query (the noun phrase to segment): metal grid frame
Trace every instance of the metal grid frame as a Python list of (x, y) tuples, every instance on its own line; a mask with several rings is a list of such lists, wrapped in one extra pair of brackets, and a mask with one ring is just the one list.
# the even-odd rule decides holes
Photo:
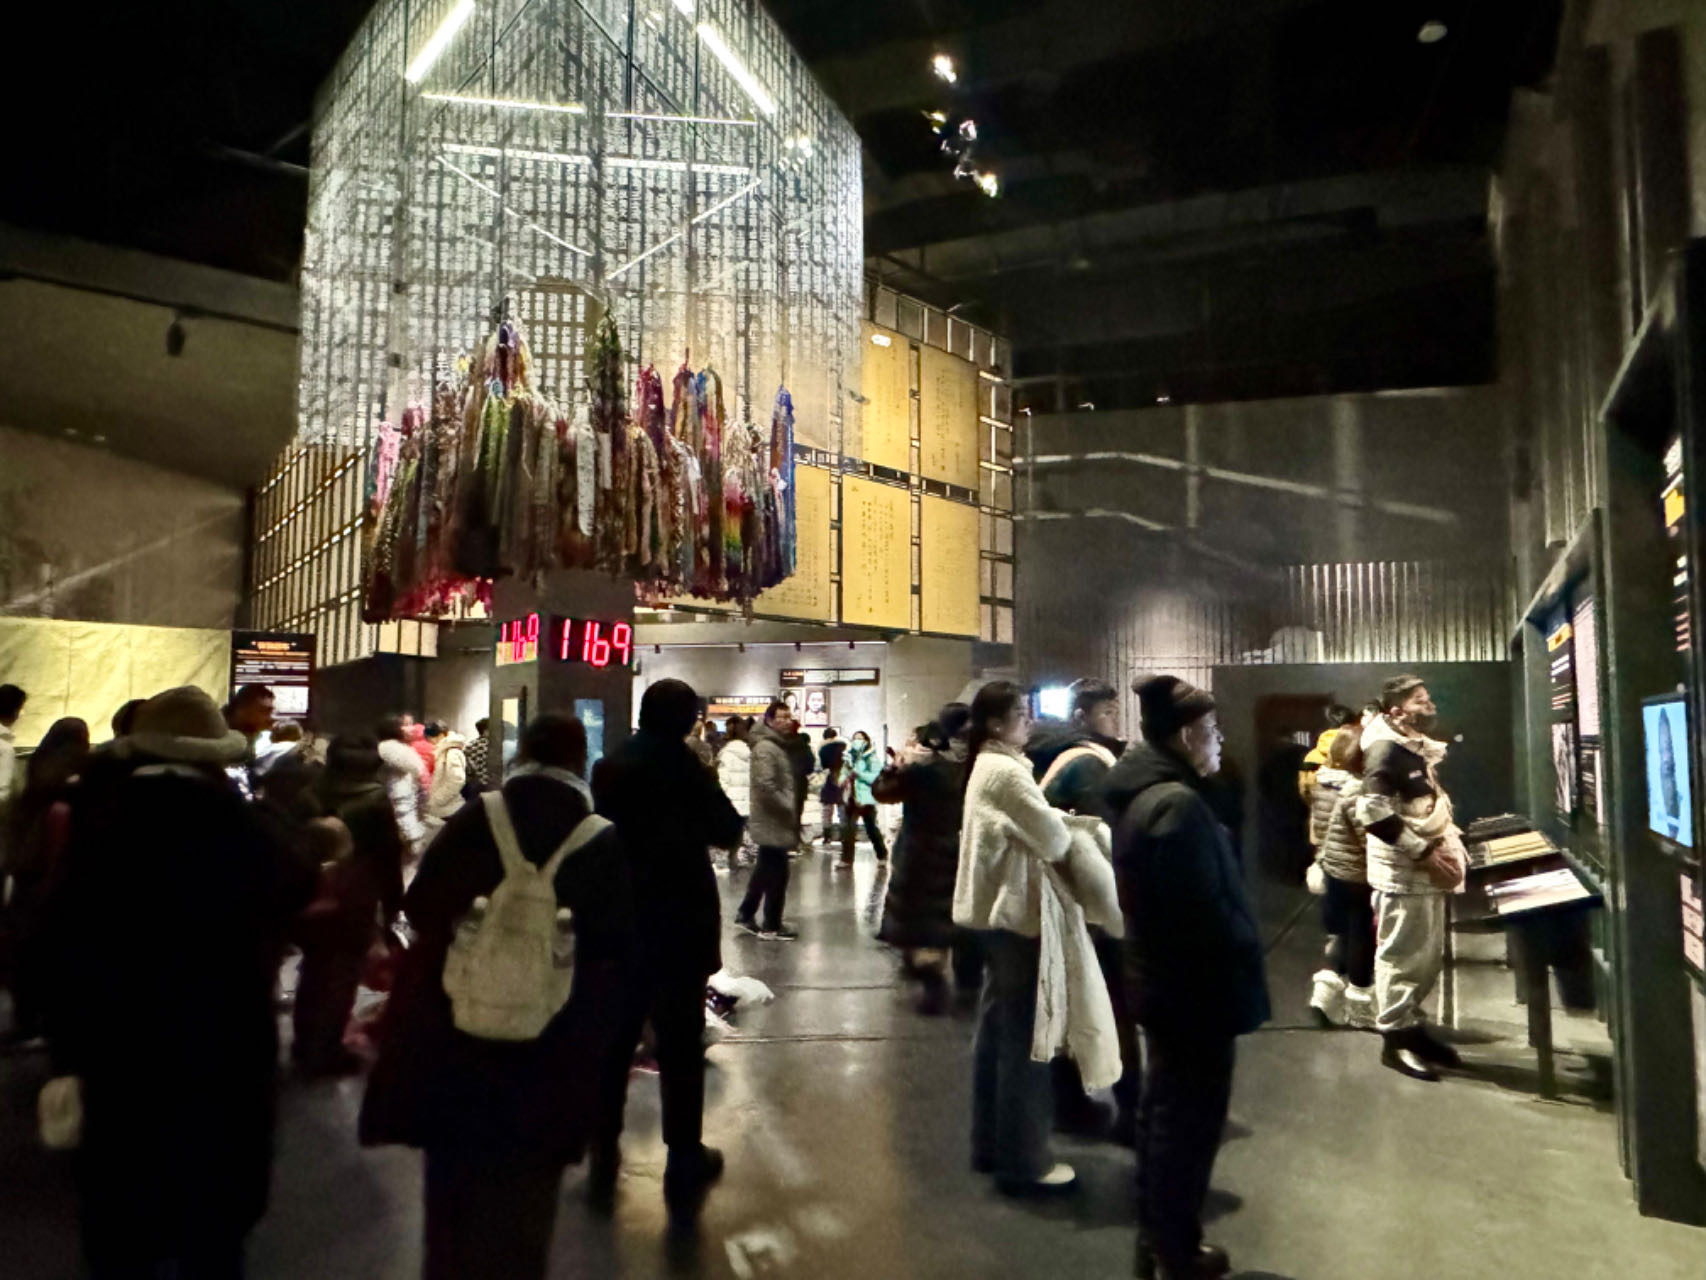
[[(475, 0), (475, 11), (418, 85), (403, 72), (453, 9), (455, 0), (380, 0), (323, 88), (312, 144), (296, 439), (279, 459), (255, 507), (252, 625), (317, 631), (326, 664), (363, 657), (387, 638), (358, 620), (359, 498), (379, 422), (427, 399), (500, 315), (520, 320), (535, 358), (534, 382), (567, 408), (580, 401), (586, 328), (602, 303), (615, 309), (630, 370), (655, 362), (667, 383), (684, 358), (722, 374), (727, 414), (765, 421), (777, 386), (791, 389), (801, 444), (841, 453), (844, 407), (859, 384), (859, 320), (864, 304), (859, 140), (754, 0)], [(776, 103), (766, 114), (716, 57), (698, 29), (712, 26)]]

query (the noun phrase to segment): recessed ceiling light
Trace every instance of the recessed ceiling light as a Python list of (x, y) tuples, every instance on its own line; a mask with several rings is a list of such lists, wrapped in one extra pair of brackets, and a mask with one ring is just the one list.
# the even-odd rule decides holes
[(1448, 33), (1448, 28), (1444, 22), (1436, 19), (1424, 22), (1417, 34), (1418, 42), (1425, 44), (1434, 44), (1444, 39)]
[(932, 70), (937, 77), (950, 84), (956, 83), (958, 77), (954, 61), (951, 56), (944, 53), (937, 53), (932, 60)]

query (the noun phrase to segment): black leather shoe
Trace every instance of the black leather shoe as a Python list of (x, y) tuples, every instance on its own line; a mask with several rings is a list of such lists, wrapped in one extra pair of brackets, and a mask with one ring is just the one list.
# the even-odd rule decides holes
[(696, 1155), (678, 1157), (672, 1153), (664, 1174), (664, 1196), (672, 1228), (679, 1231), (692, 1229), (696, 1224), (707, 1192), (722, 1176), (725, 1166), (723, 1154), (715, 1148), (701, 1146)]
[(1409, 1039), (1400, 1033), (1400, 1038), (1388, 1037), (1383, 1047), (1381, 1061), (1383, 1065), (1411, 1078), (1426, 1082), (1436, 1082), (1441, 1078), (1428, 1062), (1416, 1052)]
[(1196, 1258), (1189, 1261), (1182, 1268), (1164, 1268), (1159, 1262), (1149, 1242), (1141, 1237), (1138, 1242), (1135, 1274), (1138, 1280), (1216, 1280), (1229, 1274), (1232, 1267), (1227, 1252), (1220, 1247), (1208, 1244), (1201, 1245)]
[(1434, 1036), (1423, 1027), (1417, 1027), (1412, 1030), (1410, 1046), (1416, 1056), (1437, 1067), (1456, 1069), (1462, 1068), (1462, 1059), (1455, 1048)]

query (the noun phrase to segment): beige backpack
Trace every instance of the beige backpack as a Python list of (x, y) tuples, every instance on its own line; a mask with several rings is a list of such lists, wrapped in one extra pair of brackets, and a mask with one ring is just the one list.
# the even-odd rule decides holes
[(568, 1002), (573, 982), (574, 945), (572, 912), (558, 906), (554, 881), (563, 861), (612, 825), (594, 813), (584, 818), (544, 865), (536, 867), (524, 857), (501, 791), (482, 796), (487, 819), (503, 865), (504, 877), (488, 898), (478, 898), (459, 925), (446, 957), (443, 979), (457, 1029), (477, 1038), (514, 1042), (535, 1039)]

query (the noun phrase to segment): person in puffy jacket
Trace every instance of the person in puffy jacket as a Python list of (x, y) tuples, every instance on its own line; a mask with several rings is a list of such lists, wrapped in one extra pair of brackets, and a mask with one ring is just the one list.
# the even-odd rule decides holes
[(751, 876), (748, 889), (734, 920), (739, 928), (768, 940), (792, 940), (798, 935), (784, 924), (783, 916), (790, 873), (789, 855), (799, 842), (798, 782), (786, 743), (794, 728), (792, 713), (784, 702), (772, 702), (761, 724), (755, 725), (748, 736), (751, 748), (749, 832), (758, 849), (757, 864)]
[(1126, 995), (1132, 1015), (1145, 1030), (1147, 1051), (1138, 1146), (1139, 1275), (1157, 1275), (1166, 1280), (1206, 1280), (1226, 1274), (1230, 1266), (1223, 1250), (1203, 1244), (1201, 1217), (1230, 1102), (1237, 1037), (1252, 1032), (1271, 1016), (1260, 936), (1231, 840), (1204, 796), (1204, 780), (1219, 770), (1222, 739), (1212, 695), (1172, 676), (1156, 676), (1137, 684), (1144, 740), (1111, 770), (1104, 791), (1115, 820), (1113, 854), (1125, 927)]
[(406, 729), (402, 717), (387, 717), (378, 724), (376, 735), (381, 765), (381, 780), (384, 785), (409, 858), (418, 858), (426, 844), (426, 831), (423, 823), (422, 808), (427, 782), (426, 769), (421, 757), (406, 739)]
[(738, 814), (744, 819), (751, 815), (751, 746), (748, 739), (750, 725), (743, 717), (734, 716), (728, 722), (728, 739), (717, 756), (716, 767), (719, 784)]
[(1367, 873), (1366, 834), (1356, 820), (1356, 799), (1362, 794), (1360, 728), (1353, 725), (1339, 731), (1329, 749), (1329, 763), (1318, 771), (1312, 801), (1312, 838), (1323, 895), (1323, 922), (1328, 938), (1324, 967), (1313, 975), (1310, 1005), (1322, 1025), (1346, 1024), (1372, 1030), (1375, 1016), (1373, 981), (1374, 949), (1374, 915)]
[(874, 750), (869, 735), (861, 730), (853, 734), (842, 763), (845, 776), (846, 816), (843, 826), (843, 845), (840, 866), (852, 866), (856, 839), (855, 820), (863, 820), (866, 835), (873, 845), (879, 864), (888, 860), (888, 848), (877, 822), (876, 798), (871, 788), (884, 768), (884, 761)]
[(467, 754), (467, 739), (443, 726), (436, 726), (441, 730), (434, 739), (435, 763), (431, 773), (423, 824), (429, 839), (437, 834), (449, 819), (463, 807), (470, 772)]

